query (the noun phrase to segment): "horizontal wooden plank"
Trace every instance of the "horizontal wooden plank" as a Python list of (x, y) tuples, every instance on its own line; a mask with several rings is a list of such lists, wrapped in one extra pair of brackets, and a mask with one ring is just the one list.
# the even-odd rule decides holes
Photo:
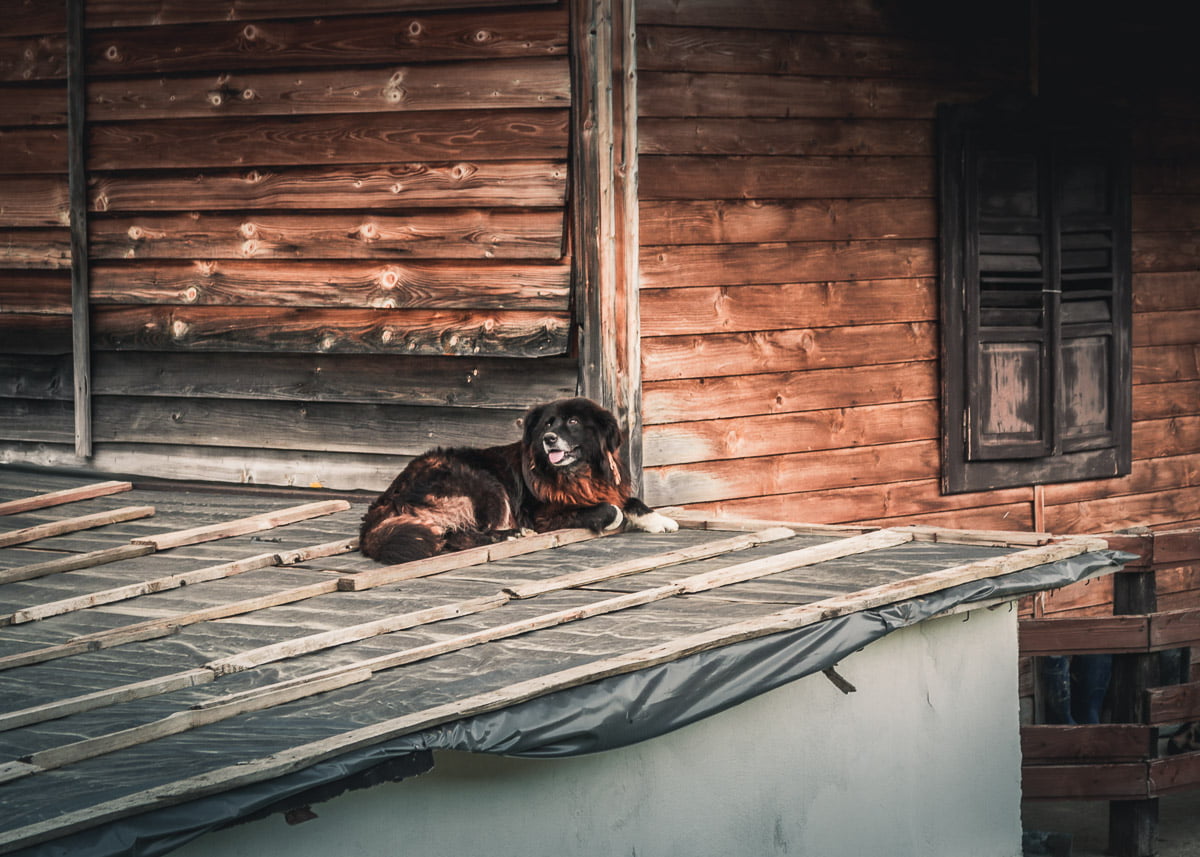
[(36, 541), (46, 538), (153, 516), (156, 510), (151, 506), (131, 506), (63, 519), (27, 527), (0, 532), (0, 547), (4, 547)]
[[(33, 227), (52, 226), (63, 227), (69, 224), (67, 175), (47, 175), (5, 176), (0, 180), (0, 227)], [(54, 164), (45, 164), (52, 168)]]
[(640, 263), (643, 286), (672, 286), (682, 283), (698, 286), (726, 286), (760, 284), (814, 283), (863, 280), (928, 279), (936, 275), (936, 260), (933, 242), (919, 239), (866, 240), (865, 241), (684, 246), (680, 247), (644, 246), (641, 250)]
[(65, 82), (56, 86), (31, 86), (18, 83), (0, 83), (0, 126), (14, 127), (27, 126), (65, 126), (67, 117), (67, 103)]
[(865, 79), (839, 79), (836, 86), (831, 86), (830, 78), (798, 75), (705, 73), (647, 71), (639, 73), (638, 104), (640, 114), (645, 116), (812, 117), (844, 116), (907, 119), (933, 118), (938, 103), (971, 100), (985, 94), (983, 84), (960, 76), (955, 81), (904, 80), (888, 77)]
[[(412, 407), (447, 406), (468, 409), (525, 409), (536, 403), (574, 395), (578, 368), (570, 358), (479, 358), (394, 355), (246, 355), (178, 352), (157, 354), (152, 362), (137, 353), (101, 352), (93, 356), (93, 394), (97, 396), (144, 396), (303, 402), (385, 403)], [(69, 365), (40, 383), (46, 397), (67, 398), (71, 390)], [(13, 380), (4, 357), (0, 357), (0, 395), (26, 395), (27, 381)]]
[[(643, 337), (813, 327), (932, 321), (938, 318), (938, 297), (933, 279), (892, 279), (861, 282), (836, 282), (684, 288), (643, 288), (640, 292)], [(804, 277), (808, 272), (802, 267), (792, 273)]]
[(1045, 486), (1045, 503), (1049, 506), (1128, 495), (1154, 493), (1165, 490), (1200, 485), (1200, 452), (1187, 455), (1158, 457), (1133, 461), (1131, 473), (1127, 476), (1116, 478)]
[(688, 422), (648, 426), (644, 433), (644, 458), (646, 466), (655, 466), (725, 459), (744, 458), (938, 438), (939, 413), (936, 401), (866, 407)]
[(15, 175), (27, 175), (33, 173), (65, 173), (67, 168), (66, 127), (0, 128), (0, 174)]
[(1188, 196), (1150, 196), (1137, 194), (1132, 197), (1132, 227), (1135, 233), (1144, 232), (1194, 232), (1200, 230), (1200, 208)]
[[(936, 474), (931, 472), (922, 478), (892, 483), (825, 488), (805, 486), (809, 489), (766, 496), (700, 503), (692, 507), (698, 511), (722, 517), (749, 517), (775, 518), (784, 514), (786, 520), (803, 520), (829, 522), (909, 520), (928, 523), (936, 514), (945, 517), (947, 526), (961, 526), (975, 510), (999, 510), (985, 513), (1000, 518), (1015, 504), (1030, 505), (1031, 492), (1028, 487), (967, 494), (942, 495)], [(1012, 529), (1022, 525), (1022, 521), (1003, 519), (1006, 528)]]
[(1187, 722), (1200, 719), (1200, 682), (1192, 682), (1184, 684), (1151, 688), (1146, 691), (1147, 713), (1147, 722), (1156, 725), (1162, 725)]
[(1185, 415), (1167, 419), (1138, 421), (1133, 424), (1133, 454), (1135, 458), (1150, 458), (1189, 454), (1200, 450), (1200, 415)]
[(1136, 525), (1162, 526), (1200, 518), (1200, 497), (1193, 487), (1146, 494), (1097, 499), (1046, 507), (1046, 527), (1056, 532), (1108, 532)]
[[(305, 504), (246, 517), (231, 521), (197, 527), (165, 534), (135, 538), (130, 543), (152, 545), (157, 551), (274, 529), (287, 524), (304, 521), (349, 509), (351, 504), (343, 500), (329, 500)], [(320, 551), (316, 556), (327, 556), (332, 554)]]
[(0, 268), (10, 269), (61, 270), (70, 269), (71, 253), (69, 230), (65, 227), (23, 228), (0, 228)]
[(1196, 232), (1184, 233), (1170, 231), (1134, 233), (1132, 241), (1131, 267), (1134, 272), (1172, 272), (1193, 271), (1200, 267), (1200, 237)]
[(6, 354), (23, 354), (48, 355), (69, 353), (71, 349), (71, 317), (64, 313), (50, 314), (46, 313), (0, 312), (0, 339)]
[(1150, 764), (1150, 781), (1154, 795), (1168, 795), (1195, 788), (1200, 785), (1200, 753), (1193, 752), (1153, 760)]
[(1021, 727), (1021, 751), (1024, 765), (1053, 764), (1074, 761), (1101, 762), (1127, 762), (1145, 760), (1157, 755), (1157, 731), (1149, 726), (1124, 724), (1091, 724), (1087, 725), (1027, 725)]
[(92, 299), (98, 303), (128, 304), (229, 305), (368, 308), (511, 309), (567, 310), (571, 267), (565, 263), (542, 264), (478, 261), (410, 261), (385, 263), (305, 261), (283, 264), (249, 260), (166, 261), (135, 265), (99, 262), (91, 267)]
[(646, 200), (639, 205), (639, 230), (642, 243), (647, 245), (800, 242), (827, 240), (841, 241), (859, 239), (936, 238), (936, 212), (931, 200), (909, 199), (835, 200), (775, 200), (757, 201), (735, 200)]
[(359, 114), (351, 124), (343, 116), (275, 117), (152, 120), (94, 125), (88, 131), (89, 166), (93, 170), (138, 169), (149, 163), (165, 167), (233, 167), (325, 163), (406, 163), (427, 161), (564, 159), (568, 151), (567, 110), (540, 110), (411, 112), (402, 123), (387, 115)]
[(22, 355), (0, 354), (0, 398), (15, 398), (69, 401), (73, 400), (72, 361), (69, 355)]
[(638, 117), (639, 150), (643, 156), (666, 155), (719, 155), (736, 156), (759, 155), (786, 156), (927, 156), (933, 149), (933, 123), (929, 120), (814, 118)]
[(4, 271), (0, 279), (0, 306), (5, 313), (43, 313), (70, 314), (70, 274), (65, 271), (15, 271)]
[[(97, 396), (93, 402), (93, 436), (99, 442), (152, 443), (228, 447), (250, 444), (257, 449), (321, 450), (333, 453), (386, 451), (393, 455), (418, 455), (437, 445), (460, 446), (500, 444), (518, 439), (520, 410), (445, 408), (419, 408), (393, 405), (263, 401), (196, 398), (134, 398), (118, 396)], [(247, 427), (252, 425), (253, 441), (247, 439)]]
[(971, 39), (922, 41), (890, 33), (886, 35), (773, 31), (755, 29), (647, 26), (638, 28), (638, 71), (717, 72), (755, 74), (946, 79), (960, 76), (965, 62), (976, 76), (1010, 80), (1021, 73), (1024, 58), (1019, 54), (1020, 41)]
[(178, 350), (276, 352), (455, 354), (469, 356), (544, 356), (566, 353), (570, 321), (565, 313), (509, 311), (476, 312), (449, 310), (337, 310), (265, 307), (100, 307), (93, 312), (93, 345), (98, 349), (166, 351)]
[(734, 28), (751, 26), (763, 30), (788, 30), (848, 32), (862, 31), (883, 32), (888, 29), (889, 16), (879, 5), (868, 0), (853, 0), (828, 6), (821, 4), (778, 4), (769, 0), (752, 0), (733, 6), (719, 0), (642, 0), (638, 6), (638, 23), (670, 26), (725, 27)]
[(1136, 385), (1133, 389), (1133, 413), (1135, 421), (1163, 419), (1176, 416), (1194, 415), (1200, 413), (1200, 380), (1169, 383)]
[(933, 157), (837, 157), (753, 156), (730, 157), (676, 156), (649, 155), (639, 159), (639, 198), (644, 199), (729, 199), (932, 198), (935, 187)]
[(102, 496), (106, 496), (131, 490), (133, 486), (129, 481), (109, 481), (97, 482), (61, 490), (33, 495), (0, 503), (0, 516), (35, 510)]
[(853, 327), (648, 338), (643, 344), (644, 379), (648, 381), (676, 378), (739, 375), (934, 360), (937, 354), (936, 327), (933, 323), (867, 325)]
[(98, 76), (177, 73), (219, 68), (253, 69), (334, 67), (417, 62), (566, 55), (566, 9), (519, 9), (476, 10), (457, 14), (389, 14), (370, 16), (337, 17), (323, 11), (320, 17), (289, 20), (260, 19), (249, 22), (230, 20), (151, 26), (95, 33), (87, 42), (88, 72)]
[(194, 117), (384, 113), (419, 111), (542, 109), (567, 107), (570, 103), (567, 58), (550, 56), (477, 62), (440, 62), (436, 64), (356, 68), (312, 69), (301, 71), (243, 71), (191, 76), (93, 80), (87, 87), (89, 121), (107, 122)]
[(299, 140), (294, 150), (285, 141), (271, 144), (273, 167), (236, 171), (217, 169), (200, 172), (166, 169), (178, 160), (192, 160), (185, 150), (159, 161), (160, 171), (133, 173), (103, 173), (90, 179), (90, 207), (96, 212), (157, 211), (228, 209), (268, 209), (373, 210), (376, 214), (395, 209), (453, 206), (561, 207), (565, 201), (567, 166), (562, 160), (533, 159), (497, 162), (479, 160), (430, 163), (371, 163), (393, 147), (391, 141), (369, 137), (334, 141), (319, 148)]
[[(350, 7), (332, 7), (319, 0), (296, 0), (287, 5), (281, 5), (275, 0), (239, 0), (233, 7), (225, 0), (98, 0), (88, 5), (87, 28), (104, 28), (234, 20), (250, 20), (366, 14), (415, 10), (431, 11), (464, 9), (464, 0), (358, 0)], [(470, 7), (507, 6), (503, 0), (471, 0)], [(526, 0), (525, 5), (538, 6), (550, 4), (554, 0)]]
[[(137, 472), (140, 476), (237, 484), (262, 484), (379, 492), (386, 488), (411, 457), (391, 454), (387, 449), (374, 453), (341, 453), (321, 451), (274, 450), (245, 447), (207, 447), (190, 445), (110, 443), (96, 444), (88, 467), (100, 472), (119, 473)], [(52, 467), (79, 467), (82, 462), (74, 455), (74, 443), (45, 443), (24, 441), (0, 435), (0, 463), (18, 463)]]
[(1082, 799), (1137, 800), (1153, 797), (1149, 780), (1149, 766), (1144, 763), (1102, 763), (1089, 765), (1035, 765), (1022, 767), (1021, 784), (1022, 797), (1027, 800), (1046, 799)]
[(439, 259), (525, 259), (558, 260), (563, 254), (563, 210), (500, 211), (463, 209), (414, 212), (403, 215), (358, 214), (234, 215), (212, 214), (147, 215), (93, 218), (89, 230), (89, 252), (94, 258), (115, 260), (172, 259), (364, 259), (401, 257)]
[[(1134, 312), (1143, 312), (1179, 309), (1192, 309), (1200, 307), (1200, 292), (1196, 289), (1194, 272), (1147, 272), (1138, 274), (1133, 277), (1132, 299)], [(1159, 198), (1154, 198), (1151, 204), (1157, 204)]]
[(1200, 343), (1188, 345), (1142, 347), (1133, 349), (1133, 381), (1134, 385), (1196, 379), (1200, 377)]
[[(646, 501), (654, 506), (711, 502), (746, 497), (764, 496), (857, 486), (877, 486), (892, 482), (904, 482), (928, 477), (938, 472), (938, 444), (932, 440), (882, 446), (851, 448), (763, 457), (647, 468), (644, 479)], [(830, 522), (828, 518), (814, 517), (815, 522)], [(805, 518), (788, 516), (794, 520)]]
[(1050, 619), (1033, 619), (1022, 621), (1019, 628), (1019, 646), (1022, 656), (1060, 654), (1136, 652), (1148, 650), (1150, 623), (1145, 615), (1123, 615), (1088, 617), (1058, 617)]
[(1196, 331), (1200, 329), (1200, 309), (1176, 309), (1160, 312), (1146, 312), (1136, 313), (1133, 318), (1133, 342), (1135, 346), (1190, 345), (1195, 344), (1197, 337)]

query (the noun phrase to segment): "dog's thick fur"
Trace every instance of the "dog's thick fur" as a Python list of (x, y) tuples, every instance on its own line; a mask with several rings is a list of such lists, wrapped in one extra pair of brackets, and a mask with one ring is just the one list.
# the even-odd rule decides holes
[(566, 527), (586, 527), (598, 532), (615, 529), (627, 521), (632, 527), (652, 532), (674, 532), (678, 526), (673, 520), (650, 509), (632, 494), (629, 477), (618, 454), (623, 439), (615, 416), (586, 398), (561, 399), (532, 408), (524, 418), (523, 439), (510, 444), (486, 448), (438, 448), (413, 460), (366, 511), (360, 533), (360, 550), (367, 556), (382, 562), (398, 563), (500, 541), (530, 529), (540, 532)]

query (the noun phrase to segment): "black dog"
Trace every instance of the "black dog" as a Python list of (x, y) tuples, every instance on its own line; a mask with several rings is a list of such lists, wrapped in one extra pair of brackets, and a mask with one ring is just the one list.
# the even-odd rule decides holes
[(360, 533), (361, 552), (381, 562), (398, 563), (500, 541), (530, 529), (540, 532), (566, 527), (586, 527), (598, 532), (616, 529), (626, 520), (635, 528), (657, 533), (677, 531), (677, 522), (654, 511), (631, 493), (630, 479), (617, 453), (623, 439), (615, 416), (588, 399), (573, 398), (536, 406), (525, 415), (523, 438), (515, 443), (487, 448), (436, 449), (413, 460), (366, 511)]

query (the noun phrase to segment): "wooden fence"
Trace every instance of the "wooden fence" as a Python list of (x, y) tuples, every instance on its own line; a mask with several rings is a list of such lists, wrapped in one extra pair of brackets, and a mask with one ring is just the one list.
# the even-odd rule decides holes
[(1160, 751), (1160, 728), (1200, 720), (1200, 681), (1192, 681), (1186, 668), (1183, 683), (1163, 685), (1159, 677), (1160, 652), (1200, 645), (1200, 593), (1191, 593), (1190, 606), (1160, 611), (1158, 601), (1163, 582), (1200, 563), (1200, 526), (1187, 529), (1106, 536), (1110, 547), (1138, 555), (1113, 579), (1111, 609), (1108, 615), (1040, 617), (1023, 619), (1020, 626), (1020, 648), (1022, 656), (1114, 654), (1108, 701), (1112, 722), (1081, 725), (1030, 725), (1022, 728), (1023, 794), (1026, 799), (1089, 799), (1110, 801), (1109, 852), (1120, 857), (1147, 857), (1155, 852), (1159, 797), (1200, 787), (1200, 751), (1163, 755)]

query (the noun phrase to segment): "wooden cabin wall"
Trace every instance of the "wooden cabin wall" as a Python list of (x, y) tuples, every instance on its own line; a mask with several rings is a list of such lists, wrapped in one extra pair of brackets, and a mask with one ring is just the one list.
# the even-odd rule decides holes
[[(98, 469), (178, 477), (355, 488), (385, 485), (408, 457), (437, 444), (507, 442), (530, 402), (575, 392), (576, 364), (570, 353), (571, 269), (564, 230), (570, 97), (566, 8), (562, 3), (485, 4), (435, 0), (419, 4), (261, 2), (229, 14), (229, 3), (89, 0), (86, 5), (87, 155), (94, 457)], [(6, 37), (0, 41), (0, 230), (0, 460), (73, 463), (66, 187), (63, 14), (45, 14), (46, 4), (4, 0)]]
[[(992, 19), (987, 5), (891, 3), (886, 0), (744, 4), (723, 0), (643, 0), (638, 3), (641, 275), (646, 492), (651, 503), (684, 505), (714, 513), (820, 522), (930, 523), (954, 527), (1094, 532), (1132, 525), (1167, 526), (1200, 518), (1200, 181), (1195, 100), (1185, 95), (1195, 76), (1139, 74), (1141, 92), (1128, 93), (1135, 112), (1134, 227), (1134, 466), (1122, 479), (942, 495), (939, 485), (937, 226), (934, 120), (937, 103), (972, 101), (1072, 66), (1070, 56), (1033, 56), (1024, 4), (999, 4)], [(1153, 44), (1152, 19), (1114, 28)]]

